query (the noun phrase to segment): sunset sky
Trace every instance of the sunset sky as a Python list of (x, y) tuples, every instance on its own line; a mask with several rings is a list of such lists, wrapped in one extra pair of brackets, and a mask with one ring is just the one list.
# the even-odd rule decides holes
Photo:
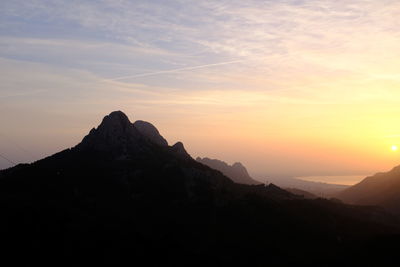
[(359, 175), (385, 171), (400, 164), (400, 151), (392, 150), (392, 146), (400, 145), (400, 0), (357, 0), (183, 1), (142, 1), (136, 0), (80, 1), (1, 0), (0, 5), (0, 153), (10, 161), (0, 157), (0, 169), (12, 166), (11, 162), (30, 162), (77, 144), (89, 130), (99, 124), (103, 116), (114, 110), (123, 110), (133, 121), (140, 119), (153, 123), (170, 144), (181, 140), (191, 155), (221, 159), (231, 163), (239, 160), (254, 174), (321, 175)]

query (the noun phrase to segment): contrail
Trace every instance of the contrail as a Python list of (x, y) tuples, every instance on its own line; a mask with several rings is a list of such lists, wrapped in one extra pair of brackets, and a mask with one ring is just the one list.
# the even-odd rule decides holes
[(7, 98), (14, 97), (25, 96), (34, 95), (42, 92), (46, 92), (49, 90), (37, 90), (35, 91), (22, 93), (18, 93), (9, 95), (0, 95), (0, 98)]
[(8, 142), (12, 144), (20, 150), (26, 154), (28, 154), (32, 161), (34, 161), (36, 158), (36, 156), (32, 153), (14, 141), (13, 140), (2, 133), (0, 133), (0, 137), (1, 136), (6, 139), (8, 139)]
[(140, 74), (126, 76), (116, 77), (117, 78), (106, 79), (102, 80), (102, 82), (109, 81), (114, 81), (132, 78), (146, 77), (160, 74), (171, 73), (183, 71), (198, 69), (216, 66), (225, 65), (242, 62), (245, 60), (236, 60), (234, 61), (224, 62), (211, 64), (203, 65), (198, 66), (181, 68), (169, 70), (160, 71), (144, 73)]
[(1, 154), (0, 153), (0, 157), (4, 159), (10, 163), (14, 165), (16, 165), (18, 164), (14, 162)]

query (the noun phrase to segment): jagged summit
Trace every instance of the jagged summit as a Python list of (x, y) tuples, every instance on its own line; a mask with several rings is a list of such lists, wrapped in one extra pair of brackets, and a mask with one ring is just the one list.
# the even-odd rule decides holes
[(125, 129), (129, 128), (131, 125), (131, 123), (129, 119), (126, 114), (121, 111), (114, 111), (107, 115), (103, 118), (102, 122), (99, 127), (114, 127), (112, 128), (119, 127)]
[(76, 148), (83, 150), (93, 150), (106, 152), (117, 159), (124, 159), (139, 155), (144, 156), (145, 154), (150, 155), (159, 152), (155, 152), (156, 147), (161, 147), (162, 150), (179, 155), (179, 157), (190, 157), (181, 142), (179, 142), (173, 146), (169, 147), (166, 139), (162, 136), (154, 125), (148, 122), (140, 120), (133, 123), (130, 121), (126, 114), (121, 111), (115, 111), (104, 117), (101, 123), (97, 128), (93, 128), (89, 133)]
[(81, 149), (85, 149), (89, 148), (102, 151), (111, 151), (118, 154), (123, 153), (127, 153), (127, 150), (136, 146), (137, 142), (141, 137), (140, 133), (135, 129), (127, 116), (121, 111), (115, 111), (104, 117), (101, 123), (97, 128), (93, 128), (87, 136), (85, 136), (81, 143), (77, 147)]

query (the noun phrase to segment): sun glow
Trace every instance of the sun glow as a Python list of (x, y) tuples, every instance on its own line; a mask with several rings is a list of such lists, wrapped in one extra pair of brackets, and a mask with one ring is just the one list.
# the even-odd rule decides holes
[(392, 151), (397, 151), (398, 149), (399, 148), (395, 145), (394, 145), (391, 147)]

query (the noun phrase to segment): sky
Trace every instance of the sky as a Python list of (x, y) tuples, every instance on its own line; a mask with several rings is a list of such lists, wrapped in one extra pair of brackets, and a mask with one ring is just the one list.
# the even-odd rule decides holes
[(170, 144), (181, 140), (192, 156), (217, 158), (232, 163), (240, 160), (255, 175), (363, 175), (388, 170), (400, 163), (400, 152), (390, 149), (400, 143), (400, 0), (335, 0), (203, 1), (175, 0), (151, 1), (131, 0), (87, 1), (1, 0), (0, 8), (0, 169), (22, 162), (30, 162), (75, 145), (111, 111), (122, 110), (134, 121), (140, 119), (153, 123)]

